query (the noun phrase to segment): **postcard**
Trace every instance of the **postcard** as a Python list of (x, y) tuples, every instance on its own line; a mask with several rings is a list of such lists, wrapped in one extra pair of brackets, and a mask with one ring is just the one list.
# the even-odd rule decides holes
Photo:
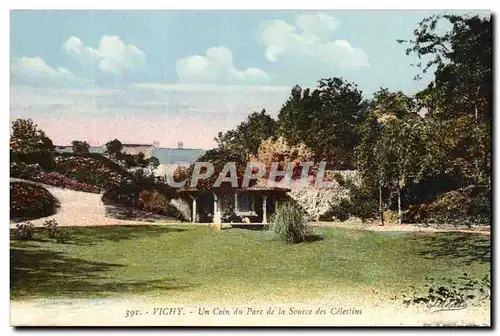
[(269, 10), (265, 11), (87, 10), (11, 10), (10, 112), (10, 326), (416, 326), (491, 326), (491, 301), (492, 85), (492, 19), (490, 11), (441, 11)]

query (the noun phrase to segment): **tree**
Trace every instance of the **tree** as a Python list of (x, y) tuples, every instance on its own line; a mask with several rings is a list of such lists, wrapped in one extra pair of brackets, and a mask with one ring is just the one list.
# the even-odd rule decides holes
[(359, 135), (357, 128), (364, 118), (365, 110), (365, 103), (362, 97), (362, 92), (358, 90), (356, 84), (348, 82), (341, 78), (327, 78), (319, 81), (318, 86), (312, 93), (309, 89), (302, 90), (301, 86), (296, 86), (292, 89), (290, 97), (279, 112), (278, 119), (279, 134), (285, 138), (292, 146), (302, 141), (314, 152), (316, 161), (327, 160), (332, 168), (342, 169), (354, 167), (354, 149), (359, 142)]
[[(491, 129), (492, 107), (492, 30), (491, 17), (448, 15), (434, 15), (422, 20), (415, 31), (415, 40), (398, 42), (410, 44), (406, 54), (415, 53), (421, 61), (415, 65), (425, 72), (435, 68), (434, 80), (425, 89), (417, 94), (418, 101), (427, 111), (426, 119), (430, 118), (433, 131), (440, 134), (440, 141), (434, 144), (434, 150), (440, 154), (434, 162), (440, 166), (442, 172), (455, 175), (462, 185), (491, 184)], [(452, 25), (452, 29), (441, 34), (436, 28), (441, 21), (446, 21)]]
[(370, 116), (361, 128), (362, 140), (357, 150), (358, 158), (358, 165), (364, 178), (374, 184), (378, 184), (379, 194), (379, 203), (381, 218), (381, 222), (383, 226), (383, 199), (384, 195), (383, 188), (387, 188), (389, 192), (393, 191), (397, 194), (398, 212), (398, 221), (401, 225), (402, 212), (401, 201), (401, 190), (410, 183), (418, 180), (422, 172), (421, 160), (425, 153), (425, 146), (422, 139), (423, 119), (415, 110), (415, 105), (412, 99), (401, 92), (391, 92), (387, 89), (382, 89), (374, 94), (374, 98), (369, 106)]
[(246, 120), (239, 124), (234, 130), (230, 130), (224, 133), (220, 132), (219, 133), (215, 140), (219, 148), (225, 152), (240, 153), (245, 156), (257, 153), (260, 144), (262, 140), (275, 136), (276, 132), (276, 122), (264, 109), (260, 112), (254, 112), (249, 115)]
[(74, 153), (89, 153), (90, 145), (86, 141), (82, 141), (74, 140), (72, 143), (72, 149)]
[(294, 163), (294, 168), (295, 166), (293, 177), (296, 178), (300, 178), (301, 174), (301, 167), (298, 165), (302, 162), (312, 162), (314, 156), (311, 150), (310, 151), (304, 143), (299, 143), (294, 146), (289, 145), (283, 137), (279, 137), (278, 139), (274, 140), (270, 138), (261, 142), (257, 155), (250, 157), (250, 161), (263, 163), (266, 168), (266, 177), (267, 177), (274, 162), (278, 162), (278, 169), (285, 171), (290, 163)]
[(111, 141), (110, 141), (105, 144), (106, 148), (106, 153), (112, 156), (116, 156), (118, 154), (122, 152), (123, 146), (122, 144), (119, 140), (115, 139)]
[(38, 128), (38, 126), (34, 123), (32, 119), (25, 119), (19, 118), (12, 122), (12, 132), (10, 138), (10, 147), (12, 151), (24, 154), (31, 154), (37, 152), (45, 152), (54, 150), (54, 146), (52, 140), (46, 136), (45, 132)]

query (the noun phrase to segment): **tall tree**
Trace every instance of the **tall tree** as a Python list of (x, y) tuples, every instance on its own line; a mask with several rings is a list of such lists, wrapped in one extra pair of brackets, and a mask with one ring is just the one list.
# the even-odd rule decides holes
[(264, 109), (260, 112), (254, 112), (249, 115), (246, 120), (239, 124), (234, 130), (230, 130), (224, 133), (220, 132), (215, 139), (219, 149), (224, 150), (222, 151), (242, 154), (245, 156), (253, 155), (257, 154), (261, 141), (267, 139), (276, 135), (276, 122)]
[(359, 134), (357, 130), (358, 125), (362, 122), (365, 110), (365, 104), (362, 97), (362, 92), (357, 88), (356, 84), (348, 82), (341, 78), (327, 78), (319, 81), (316, 89), (312, 92), (308, 89), (303, 90), (298, 85), (291, 90), (291, 95), (280, 111), (278, 117), (279, 133), (292, 145), (303, 142), (314, 152), (317, 161), (327, 160), (332, 168), (352, 168), (354, 164), (354, 149), (359, 142)]
[(39, 129), (32, 119), (25, 119), (19, 118), (12, 122), (12, 130), (10, 138), (10, 147), (12, 151), (27, 154), (50, 151), (54, 150), (54, 146), (52, 140), (48, 138), (43, 130)]
[[(465, 185), (490, 184), (491, 166), (491, 130), (492, 108), (492, 30), (491, 17), (448, 15), (436, 15), (423, 19), (415, 31), (415, 40), (399, 42), (410, 44), (406, 54), (415, 53), (421, 61), (416, 65), (424, 72), (435, 68), (435, 77), (425, 90), (417, 94), (418, 101), (427, 111), (426, 118), (430, 119), (430, 124), (441, 140), (435, 143), (434, 150), (440, 154), (436, 159), (441, 158), (442, 171), (448, 174), (453, 174)], [(444, 22), (451, 24), (451, 29), (442, 33), (437, 27)]]
[(81, 141), (76, 140), (72, 141), (72, 149), (74, 153), (89, 153), (90, 145), (85, 141)]

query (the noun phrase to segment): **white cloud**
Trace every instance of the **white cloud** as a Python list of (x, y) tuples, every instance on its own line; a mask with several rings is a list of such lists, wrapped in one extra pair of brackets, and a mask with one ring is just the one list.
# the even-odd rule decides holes
[(180, 82), (187, 83), (227, 83), (254, 83), (263, 82), (269, 80), (269, 76), (262, 70), (257, 68), (249, 68), (242, 70), (236, 69), (233, 64), (233, 55), (230, 49), (223, 46), (219, 46), (208, 49), (205, 53), (205, 56), (196, 55), (183, 58), (177, 61), (176, 67)]
[(329, 70), (338, 69), (360, 68), (369, 66), (368, 55), (360, 48), (353, 47), (347, 40), (335, 40), (330, 37), (336, 31), (340, 25), (340, 21), (329, 15), (324, 13), (308, 14), (299, 15), (295, 21), (295, 25), (290, 24), (282, 20), (272, 20), (266, 21), (261, 25), (259, 33), (260, 40), (266, 46), (265, 55), (266, 59), (272, 62), (280, 62), (286, 59), (293, 59), (294, 62), (305, 63), (309, 66), (320, 66)]
[(83, 82), (83, 80), (79, 79), (69, 70), (63, 67), (54, 68), (46, 64), (46, 62), (40, 57), (21, 57), (13, 60), (11, 67), (11, 75), (14, 82), (19, 82), (34, 85), (61, 86), (71, 84), (77, 84)]
[(62, 45), (62, 50), (72, 57), (86, 64), (93, 64), (101, 71), (107, 74), (118, 76), (129, 74), (129, 73), (144, 69), (146, 62), (146, 56), (144, 52), (136, 46), (131, 44), (126, 45), (118, 36), (103, 36), (100, 41), (98, 50), (85, 45), (83, 41), (77, 37), (72, 36)]

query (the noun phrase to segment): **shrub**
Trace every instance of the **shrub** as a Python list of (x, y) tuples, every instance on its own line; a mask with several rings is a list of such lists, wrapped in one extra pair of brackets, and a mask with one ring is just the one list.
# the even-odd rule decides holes
[(74, 180), (67, 177), (63, 175), (56, 173), (39, 173), (33, 180), (41, 183), (61, 188), (64, 188), (72, 190), (93, 193), (100, 193), (100, 188), (92, 185)]
[(296, 243), (305, 242), (310, 233), (307, 228), (307, 221), (304, 212), (294, 205), (289, 200), (279, 205), (272, 219), (273, 221), (270, 228), (274, 232), (278, 239), (288, 243)]
[(84, 183), (103, 188), (107, 188), (119, 186), (125, 179), (127, 174), (123, 171), (118, 173), (118, 168), (114, 165), (110, 165), (106, 162), (104, 157), (100, 160), (91, 157), (77, 156), (66, 156), (62, 155), (55, 158), (56, 165), (55, 170), (60, 173), (70, 178)]
[(160, 214), (167, 214), (169, 206), (169, 201), (164, 195), (159, 192), (155, 190), (145, 190), (140, 192), (139, 197), (139, 207), (147, 211)]
[(15, 236), (17, 240), (28, 240), (32, 239), (34, 231), (34, 224), (30, 222), (25, 222), (27, 223), (20, 223), (16, 224)]
[(447, 192), (441, 195), (434, 201), (411, 206), (405, 216), (406, 221), (412, 223), (425, 223), (446, 224), (471, 226), (477, 224), (489, 224), (491, 219), (491, 192), (489, 188), (479, 187), (470, 187)]
[(52, 239), (56, 238), (59, 232), (59, 227), (57, 222), (53, 219), (44, 222), (43, 226), (48, 237)]
[(10, 182), (10, 212), (11, 218), (37, 218), (50, 216), (55, 213), (59, 205), (58, 201), (49, 191), (42, 187), (32, 184), (21, 182)]
[(64, 231), (57, 231), (56, 235), (55, 236), (56, 242), (59, 243), (66, 244), (71, 238), (70, 234), (68, 232)]

